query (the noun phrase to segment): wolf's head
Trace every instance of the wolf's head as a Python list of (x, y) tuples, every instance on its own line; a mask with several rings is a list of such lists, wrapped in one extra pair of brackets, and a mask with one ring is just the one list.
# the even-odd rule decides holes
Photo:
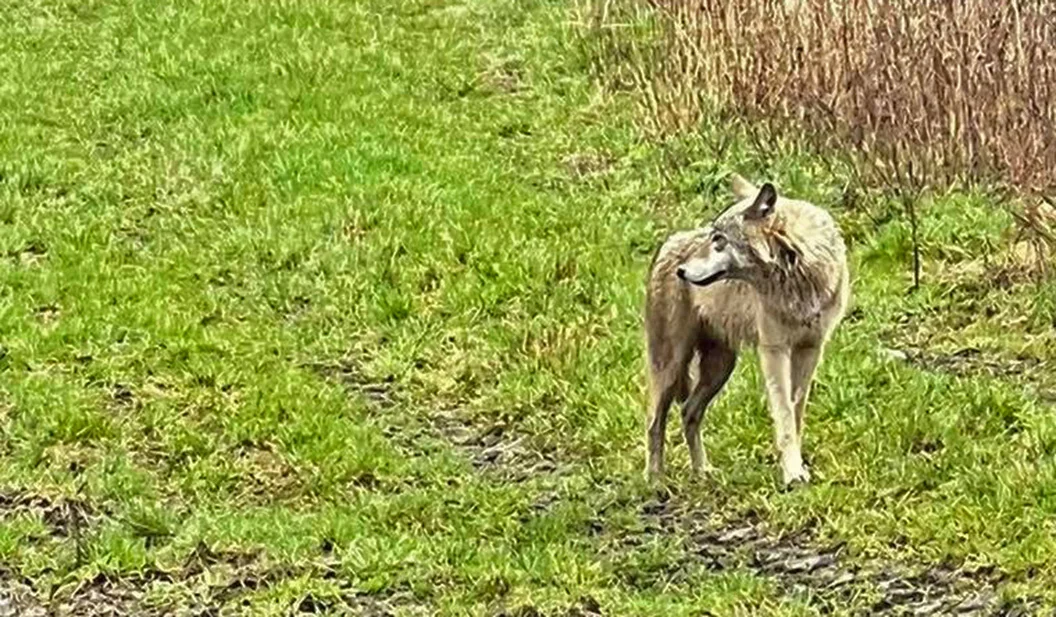
[(779, 198), (773, 185), (769, 183), (757, 188), (739, 175), (733, 174), (733, 192), (738, 201), (704, 228), (705, 233), (695, 252), (676, 269), (678, 277), (694, 285), (707, 286), (722, 280), (734, 279), (752, 282), (755, 278), (769, 276), (775, 267), (793, 268), (801, 256), (794, 241), (787, 233), (786, 217), (780, 211), (787, 202)]

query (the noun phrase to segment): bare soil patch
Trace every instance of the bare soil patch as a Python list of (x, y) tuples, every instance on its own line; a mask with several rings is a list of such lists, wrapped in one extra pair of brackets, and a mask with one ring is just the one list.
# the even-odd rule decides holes
[[(685, 535), (687, 561), (693, 561), (712, 571), (746, 571), (773, 581), (783, 592), (800, 596), (826, 614), (853, 604), (868, 607), (859, 612), (864, 615), (1027, 615), (1037, 603), (1030, 598), (1006, 604), (998, 598), (998, 588), (1006, 576), (992, 568), (969, 568), (948, 563), (921, 564), (851, 559), (842, 543), (824, 543), (809, 527), (790, 533), (776, 533), (760, 518), (750, 513), (715, 524), (693, 513), (669, 498), (661, 498), (640, 507), (643, 535), (680, 533)], [(623, 542), (632, 546), (643, 541), (643, 537), (629, 536)]]

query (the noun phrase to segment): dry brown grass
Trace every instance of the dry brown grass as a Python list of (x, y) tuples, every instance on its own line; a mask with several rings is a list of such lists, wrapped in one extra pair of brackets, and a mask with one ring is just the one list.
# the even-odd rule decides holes
[[(956, 184), (981, 184), (1004, 193), (1027, 197), (1028, 205), (1056, 187), (1056, 4), (1034, 0), (1002, 2), (975, 0), (584, 0), (590, 21), (596, 70), (611, 85), (638, 90), (648, 128), (659, 134), (679, 133), (709, 118), (739, 119), (759, 137), (792, 136), (822, 150), (851, 151), (862, 184), (901, 193), (914, 231), (917, 225), (914, 203), (922, 190)], [(1035, 223), (1029, 205), (1018, 219), (1026, 226)]]
[(637, 65), (623, 70), (646, 94), (654, 128), (665, 132), (694, 125), (705, 111), (718, 108), (783, 129), (794, 128), (827, 145), (852, 146), (887, 173), (908, 173), (911, 162), (918, 181), (984, 180), (1036, 191), (1056, 188), (1056, 62), (1056, 4), (1038, 1), (932, 0), (592, 0), (594, 24), (610, 31), (644, 17), (660, 36), (646, 39), (606, 36), (609, 58), (614, 51)]

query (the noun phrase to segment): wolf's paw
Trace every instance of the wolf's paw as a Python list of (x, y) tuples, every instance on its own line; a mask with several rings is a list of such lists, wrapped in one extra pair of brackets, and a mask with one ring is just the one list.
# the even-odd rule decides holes
[(690, 475), (692, 481), (703, 482), (716, 479), (721, 476), (721, 470), (710, 464), (706, 463), (697, 467), (691, 468)]
[(711, 464), (707, 456), (702, 456), (696, 461), (691, 460), (690, 470), (693, 475), (705, 476), (713, 473), (718, 472), (718, 468)]
[(649, 466), (644, 470), (643, 478), (647, 484), (657, 484), (663, 482), (666, 478), (663, 468), (656, 466)]
[(800, 466), (796, 469), (787, 469), (783, 470), (783, 483), (785, 488), (790, 488), (799, 485), (809, 484), (811, 479), (811, 475), (807, 468)]

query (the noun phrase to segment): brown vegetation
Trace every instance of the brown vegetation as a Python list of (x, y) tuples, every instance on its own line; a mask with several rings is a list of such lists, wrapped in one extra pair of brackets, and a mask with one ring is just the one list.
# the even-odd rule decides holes
[[(812, 147), (850, 151), (864, 183), (915, 197), (923, 188), (970, 182), (1036, 199), (1056, 186), (1056, 5), (1036, 0), (997, 2), (978, 0), (588, 0), (596, 68), (612, 85), (639, 90), (648, 126), (660, 135), (683, 131), (710, 117), (742, 119), (769, 135), (804, 137)], [(1031, 222), (1029, 206), (1020, 223)]]

